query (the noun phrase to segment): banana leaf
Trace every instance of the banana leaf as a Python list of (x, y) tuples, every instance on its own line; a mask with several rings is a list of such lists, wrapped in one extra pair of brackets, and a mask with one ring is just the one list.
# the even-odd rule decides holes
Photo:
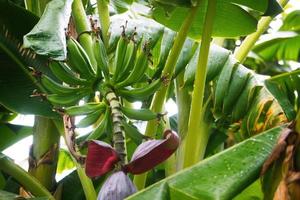
[(71, 14), (71, 10), (72, 0), (54, 0), (49, 2), (46, 7), (44, 12), (39, 21), (34, 27), (31, 31), (24, 36), (24, 47), (33, 49), (36, 53), (42, 55), (46, 55), (55, 60), (65, 60), (67, 55), (66, 44), (66, 40), (65, 33), (68, 26), (69, 20)]
[[(34, 114), (57, 118), (58, 114), (52, 111), (52, 105), (47, 101), (41, 98), (36, 98), (30, 97), (34, 91), (38, 92), (42, 92), (43, 89), (33, 76), (33, 71), (38, 71), (51, 76), (49, 68), (47, 68), (47, 59), (37, 55), (31, 51), (21, 47), (23, 37), (27, 32), (31, 30), (35, 23), (37, 23), (38, 18), (31, 13), (22, 8), (15, 5), (5, 0), (0, 0), (0, 64), (1, 68), (0, 79), (1, 80), (0, 85), (0, 103), (12, 111), (24, 114)], [(10, 15), (12, 15), (19, 19), (17, 20)]]
[[(235, 37), (250, 34), (256, 30), (257, 22), (257, 18), (252, 14), (254, 13), (259, 16), (266, 15), (272, 15), (280, 13), (281, 11), (280, 7), (275, 0), (251, 0), (253, 1), (245, 0), (217, 0), (216, 5), (216, 14), (213, 29), (213, 36), (218, 37)], [(180, 1), (158, 0), (151, 0), (154, 7), (151, 15), (153, 19), (173, 30), (178, 31), (190, 8), (192, 6), (191, 1)], [(200, 1), (200, 7), (197, 12), (196, 18), (190, 30), (189, 37), (199, 39), (203, 30), (203, 24), (206, 13), (207, 4), (208, 0)]]
[(189, 168), (171, 176), (127, 198), (128, 200), (141, 199), (145, 200), (150, 199), (164, 200), (165, 199), (180, 199), (185, 200), (195, 199), (215, 200), (213, 199), (226, 200), (232, 199), (259, 178), (260, 169), (264, 162), (269, 156), (277, 142), (278, 137), (285, 127), (284, 125), (280, 127), (276, 127), (254, 137), (248, 139), (222, 152), (202, 161), (195, 165)]
[(300, 49), (300, 10), (296, 10), (291, 12), (284, 18), (283, 23), (278, 32), (263, 35), (260, 40), (253, 49), (253, 51), (266, 61), (290, 60), (299, 61)]
[(0, 145), (0, 151), (2, 151), (7, 148), (11, 145), (16, 143), (18, 141), (32, 134), (32, 127), (28, 127), (24, 126), (1, 123), (0, 124), (0, 138), (1, 136)]

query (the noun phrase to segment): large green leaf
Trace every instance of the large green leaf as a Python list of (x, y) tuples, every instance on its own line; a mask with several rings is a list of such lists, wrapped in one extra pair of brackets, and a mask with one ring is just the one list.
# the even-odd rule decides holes
[[(269, 15), (275, 13), (270, 11), (274, 9), (278, 11), (278, 5), (276, 1), (272, 0), (273, 1), (269, 5), (269, 0), (251, 0), (253, 1), (245, 0), (218, 0), (216, 7), (216, 14), (213, 29), (213, 36), (226, 37), (233, 37), (237, 36), (246, 35), (255, 31), (256, 30), (257, 20), (251, 13), (250, 10), (255, 11), (261, 15), (262, 15), (268, 10)], [(176, 31), (179, 29), (185, 17), (189, 11), (190, 5), (186, 4), (186, 3), (175, 6), (172, 1), (158, 0), (153, 1), (159, 4), (164, 6), (155, 6), (151, 16), (157, 21)], [(207, 4), (207, 0), (201, 1), (199, 10), (198, 10), (196, 18), (190, 30), (190, 35), (191, 37), (199, 39), (201, 35), (204, 28), (203, 24), (206, 12)], [(173, 7), (174, 10), (166, 14), (166, 9), (169, 10)], [(267, 7), (270, 5), (271, 8)]]
[(300, 56), (300, 10), (295, 10), (287, 15), (283, 21), (283, 24), (280, 28), (278, 32), (263, 35), (260, 40), (253, 49), (253, 51), (266, 61), (287, 60), (293, 60), (298, 61)]
[(280, 28), (281, 31), (300, 31), (300, 10), (296, 10), (288, 14), (285, 18), (283, 22), (283, 24)]
[(140, 199), (146, 200), (151, 199), (161, 200), (168, 199), (174, 199), (188, 200), (195, 199), (216, 200), (214, 199), (223, 200), (231, 199), (234, 197), (258, 178), (261, 167), (272, 151), (277, 142), (277, 140), (284, 127), (276, 127), (254, 137), (248, 139), (238, 144), (195, 165), (163, 180), (147, 188), (128, 198), (129, 200)]
[(300, 86), (299, 88), (300, 80), (300, 70), (296, 70), (291, 72), (275, 76), (270, 78), (265, 81), (266, 86), (270, 92), (274, 95), (285, 112), (287, 117), (291, 120), (295, 118), (297, 110), (299, 110), (300, 102), (299, 96), (300, 92)]
[[(4, 0), (0, 0), (0, 63), (1, 68), (0, 79), (0, 103), (11, 110), (15, 112), (26, 114), (34, 114), (54, 117), (58, 115), (52, 111), (52, 107), (48, 101), (43, 100), (40, 98), (34, 98), (30, 97), (35, 89), (40, 89), (38, 80), (36, 81), (29, 69), (28, 65), (43, 73), (49, 74), (49, 68), (46, 67), (47, 60), (27, 50), (20, 48), (23, 35), (27, 33), (34, 25), (37, 21), (37, 17), (31, 14), (31, 13)], [(10, 15), (12, 15), (19, 18), (17, 20)]]
[(37, 53), (41, 55), (46, 55), (50, 57), (55, 60), (65, 60), (67, 56), (65, 31), (68, 26), (69, 20), (71, 13), (71, 7), (73, 0), (54, 0), (49, 2), (46, 7), (44, 12), (39, 21), (35, 26), (29, 33), (24, 36), (24, 46), (32, 49)]
[(262, 200), (263, 198), (263, 194), (261, 186), (261, 184), (260, 180), (257, 180), (238, 195), (233, 199), (236, 200)]
[(0, 145), (0, 151), (2, 151), (7, 148), (11, 145), (16, 143), (18, 141), (32, 134), (32, 127), (21, 126), (17, 125), (8, 124), (0, 123), (0, 138), (1, 136)]
[(253, 51), (266, 61), (287, 60), (293, 60), (298, 61), (300, 53), (300, 35), (298, 32), (290, 31), (279, 31), (281, 32), (276, 32), (276, 33), (263, 35), (262, 39), (257, 43), (253, 49)]
[[(206, 80), (207, 84), (205, 97), (205, 101), (209, 102), (206, 114), (211, 112), (212, 115), (207, 115), (211, 119), (206, 119), (213, 123), (215, 123), (217, 127), (229, 128), (229, 125), (235, 125), (235, 131), (239, 130), (239, 140), (245, 139), (249, 136), (268, 129), (286, 121), (286, 117), (282, 115), (283, 111), (288, 117), (288, 119), (293, 119), (295, 112), (293, 106), (289, 104), (284, 106), (280, 103), (280, 99), (276, 99), (268, 90), (265, 86), (264, 80), (269, 77), (257, 74), (237, 62), (228, 50), (222, 48), (215, 45), (211, 45), (208, 60), (208, 67)], [(185, 84), (186, 87), (191, 87), (194, 80), (195, 74), (197, 67), (197, 58), (200, 50), (198, 50), (187, 65), (184, 76)]]

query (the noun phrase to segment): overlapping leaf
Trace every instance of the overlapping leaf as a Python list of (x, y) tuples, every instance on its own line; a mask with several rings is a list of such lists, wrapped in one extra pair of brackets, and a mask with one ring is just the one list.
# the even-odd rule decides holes
[(299, 59), (300, 51), (300, 25), (299, 27), (300, 21), (300, 10), (295, 10), (287, 15), (283, 22), (283, 24), (279, 31), (274, 33), (268, 34), (263, 35), (260, 40), (256, 45), (253, 50), (256, 53), (262, 58), (267, 61), (286, 60), (293, 60), (297, 61)]
[(268, 157), (276, 143), (278, 138), (284, 127), (276, 127), (256, 136), (248, 139), (239, 144), (209, 158), (187, 169), (165, 179), (128, 198), (129, 200), (140, 199), (155, 199), (159, 200), (170, 199), (199, 199), (214, 200), (212, 199), (227, 200), (232, 199), (244, 189), (258, 178), (260, 169), (264, 162)]
[[(268, 90), (263, 81), (269, 77), (257, 74), (237, 62), (230, 53), (229, 51), (215, 45), (211, 45), (208, 61), (207, 83), (209, 83), (206, 89), (206, 101), (211, 101), (210, 107), (206, 109), (211, 112), (215, 120), (222, 126), (226, 128), (228, 124), (238, 123), (242, 138), (246, 138), (256, 133), (261, 132), (288, 120), (283, 114), (283, 111), (291, 120), (290, 110), (294, 108), (290, 105), (283, 106), (280, 99), (276, 99)], [(185, 85), (187, 86), (192, 85), (194, 79), (197, 63), (197, 59), (199, 51), (197, 51), (186, 67), (185, 74)]]
[(0, 123), (0, 138), (1, 136), (0, 145), (0, 151), (2, 151), (23, 138), (32, 134), (32, 127), (21, 126), (17, 125), (8, 124)]
[[(237, 36), (246, 35), (256, 30), (257, 20), (251, 13), (250, 10), (260, 14), (261, 15), (265, 14), (272, 15), (279, 12), (277, 1), (261, 0), (250, 1), (246, 0), (218, 0), (216, 6), (216, 13), (213, 30), (213, 36), (229, 37), (233, 37)], [(154, 6), (154, 9), (152, 13), (152, 17), (157, 21), (172, 29), (177, 31), (180, 27), (191, 6), (191, 1), (181, 1), (153, 0), (154, 4), (158, 4), (160, 6)], [(203, 1), (199, 1), (200, 3), (196, 18), (190, 30), (190, 36), (194, 38), (199, 38), (204, 28), (203, 25), (205, 14), (206, 14), (207, 0)]]

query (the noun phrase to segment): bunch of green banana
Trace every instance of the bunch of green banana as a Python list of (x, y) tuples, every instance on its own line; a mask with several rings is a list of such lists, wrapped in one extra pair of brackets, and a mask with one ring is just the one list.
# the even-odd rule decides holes
[(126, 79), (120, 82), (115, 85), (116, 88), (120, 88), (136, 83), (142, 78), (148, 67), (148, 53), (144, 51), (139, 51), (139, 53), (132, 69), (129, 75)]
[(129, 40), (127, 45), (126, 50), (125, 56), (123, 60), (123, 65), (119, 72), (117, 74), (116, 83), (117, 83), (123, 80), (127, 77), (129, 73), (132, 69), (132, 67), (134, 64), (137, 52), (137, 48), (135, 43), (133, 40)]
[(83, 48), (76, 40), (71, 37), (67, 40), (68, 60), (69, 66), (71, 69), (79, 74), (80, 78), (89, 79), (95, 79), (96, 77), (96, 70), (98, 69), (94, 69), (92, 65), (88, 56)]
[(61, 82), (60, 83), (56, 81), (45, 75), (40, 76), (41, 83), (43, 86), (47, 91), (47, 99), (52, 103), (55, 105), (60, 106), (68, 106), (76, 104), (79, 100), (91, 93), (91, 88), (86, 86), (68, 86)]

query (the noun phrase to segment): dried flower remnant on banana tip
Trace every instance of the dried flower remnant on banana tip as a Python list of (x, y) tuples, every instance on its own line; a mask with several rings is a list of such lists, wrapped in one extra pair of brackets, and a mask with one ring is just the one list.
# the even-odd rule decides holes
[[(120, 200), (132, 194), (136, 191), (135, 187), (126, 174), (128, 173), (139, 174), (143, 173), (153, 168), (164, 161), (174, 153), (179, 145), (180, 140), (177, 134), (171, 130), (166, 130), (164, 133), (164, 138), (159, 140), (151, 139), (139, 145), (135, 151), (130, 162), (123, 165), (120, 164), (120, 159), (116, 151), (108, 144), (104, 142), (95, 140), (89, 141), (88, 146), (88, 151), (86, 159), (86, 172), (88, 176), (93, 178), (101, 176), (113, 170), (115, 171), (105, 182), (99, 194), (99, 199), (112, 200)], [(123, 187), (120, 183), (124, 183)], [(106, 193), (108, 197), (104, 197)]]

